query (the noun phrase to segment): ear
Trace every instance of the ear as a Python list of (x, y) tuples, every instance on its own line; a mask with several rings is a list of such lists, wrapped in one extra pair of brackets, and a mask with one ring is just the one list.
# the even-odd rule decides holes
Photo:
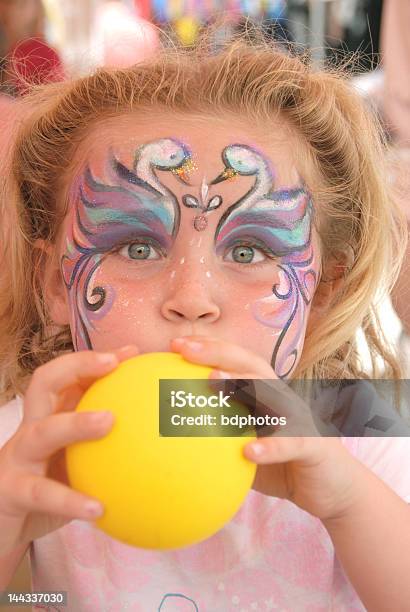
[(323, 272), (314, 294), (311, 307), (308, 321), (307, 332), (318, 323), (321, 318), (325, 316), (331, 305), (341, 293), (344, 287), (346, 275), (353, 265), (354, 261), (354, 256), (353, 251), (350, 246), (345, 251), (334, 253), (326, 262), (323, 267)]
[(67, 293), (61, 272), (59, 259), (56, 246), (43, 239), (37, 239), (34, 244), (35, 248), (39, 249), (39, 259), (40, 263), (39, 270), (41, 277), (39, 280), (43, 287), (43, 293), (48, 313), (52, 321), (58, 325), (67, 325), (70, 321), (70, 312)]

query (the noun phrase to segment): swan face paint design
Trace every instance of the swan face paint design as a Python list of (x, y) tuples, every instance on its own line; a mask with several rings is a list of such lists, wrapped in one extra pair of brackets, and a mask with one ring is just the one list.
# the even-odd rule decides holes
[(313, 206), (311, 196), (301, 181), (300, 187), (275, 190), (273, 172), (267, 159), (254, 148), (235, 143), (225, 148), (221, 156), (225, 166), (223, 171), (211, 184), (216, 184), (236, 176), (255, 176), (255, 181), (250, 190), (223, 213), (215, 233), (215, 252), (223, 252), (228, 244), (233, 244), (237, 241), (243, 244), (244, 237), (248, 235), (252, 245), (259, 246), (269, 257), (277, 258), (278, 280), (272, 287), (272, 293), (257, 300), (252, 305), (252, 311), (256, 319), (264, 325), (271, 327), (277, 332), (277, 339), (272, 353), (271, 364), (277, 375), (282, 378), (288, 377), (296, 366), (304, 339), (307, 321), (307, 312), (317, 284), (319, 263), (316, 259), (312, 245), (312, 224)]
[[(138, 243), (131, 243), (135, 237), (144, 238), (144, 245), (151, 244), (163, 253), (169, 250), (178, 230), (180, 219), (180, 208), (176, 196), (158, 180), (156, 170), (171, 171), (182, 183), (187, 183), (187, 176), (193, 165), (190, 150), (176, 139), (166, 138), (140, 146), (135, 157), (134, 170), (130, 170), (111, 154), (106, 167), (99, 170), (104, 179), (97, 179), (88, 167), (74, 185), (71, 196), (73, 200), (71, 228), (66, 239), (66, 251), (61, 260), (63, 278), (68, 291), (72, 317), (73, 340), (76, 350), (93, 348), (89, 333), (111, 308), (116, 297), (116, 289), (108, 284), (100, 285), (98, 279), (102, 264), (109, 253), (121, 245), (128, 246), (129, 254), (132, 258), (131, 248)], [(134, 257), (138, 256), (138, 249), (134, 248)]]

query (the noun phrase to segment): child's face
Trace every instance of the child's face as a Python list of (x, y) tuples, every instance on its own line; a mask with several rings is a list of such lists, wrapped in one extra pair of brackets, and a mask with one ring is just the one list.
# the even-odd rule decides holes
[(144, 120), (127, 117), (112, 119), (94, 130), (77, 152), (69, 189), (69, 209), (58, 239), (59, 260), (65, 287), (64, 307), (54, 306), (54, 317), (57, 323), (70, 323), (76, 349), (110, 350), (134, 342), (142, 352), (169, 351), (171, 338), (192, 334), (211, 336), (239, 345), (265, 358), (281, 377), (291, 376), (301, 355), (312, 298), (319, 279), (320, 247), (313, 221), (313, 201), (296, 167), (294, 151), (299, 150), (294, 136), (280, 123), (272, 134), (264, 134), (253, 126), (227, 119), (180, 119), (164, 116)]

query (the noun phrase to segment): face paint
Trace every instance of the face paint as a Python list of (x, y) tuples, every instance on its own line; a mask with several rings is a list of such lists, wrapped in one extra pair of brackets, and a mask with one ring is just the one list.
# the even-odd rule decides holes
[(108, 177), (104, 180), (96, 180), (88, 166), (75, 186), (71, 197), (74, 201), (71, 226), (66, 243), (66, 251), (61, 260), (62, 273), (68, 291), (71, 309), (74, 314), (74, 343), (77, 350), (92, 348), (89, 331), (95, 328), (95, 323), (107, 314), (115, 298), (114, 287), (96, 285), (98, 271), (105, 256), (117, 246), (129, 243), (136, 238), (141, 238), (165, 251), (169, 249), (178, 230), (180, 219), (180, 209), (178, 201), (174, 194), (159, 181), (156, 170), (171, 171), (181, 181), (186, 183), (187, 172), (192, 168), (190, 152), (184, 144), (175, 139), (167, 138), (152, 142), (140, 147), (137, 153), (133, 170), (129, 170), (112, 155), (104, 175)]
[(193, 195), (184, 195), (182, 199), (183, 204), (188, 208), (199, 208), (202, 212), (202, 214), (195, 217), (193, 222), (194, 228), (198, 231), (203, 231), (208, 226), (208, 221), (205, 215), (213, 210), (215, 210), (222, 205), (223, 201), (221, 196), (217, 195), (208, 200), (208, 195), (209, 187), (204, 178), (202, 183), (201, 194), (200, 196), (201, 202)]
[[(133, 163), (125, 163), (111, 151), (106, 162), (95, 156), (71, 189), (72, 210), (66, 251), (61, 260), (72, 312), (72, 333), (77, 349), (121, 346), (125, 340), (137, 343), (143, 351), (168, 350), (168, 340), (176, 335), (194, 333), (214, 334), (260, 353), (269, 361), (279, 376), (286, 378), (294, 369), (303, 341), (310, 301), (313, 295), (318, 264), (314, 258), (311, 237), (312, 204), (310, 196), (302, 181), (287, 189), (274, 189), (273, 171), (266, 157), (255, 148), (237, 144), (224, 147), (222, 157), (226, 169), (211, 183), (202, 177), (187, 191), (189, 173), (196, 169), (190, 149), (178, 139), (160, 138), (147, 142), (138, 148)], [(221, 255), (234, 244), (249, 245), (266, 254), (264, 264), (227, 265)], [(148, 250), (152, 247), (161, 254), (157, 262), (142, 260), (128, 252), (136, 247)], [(213, 186), (225, 182), (233, 186), (220, 195), (211, 192)], [(253, 187), (241, 190), (241, 176), (252, 178)], [(219, 217), (210, 213), (222, 209), (229, 196), (233, 202)], [(216, 175), (218, 171), (211, 155), (210, 162)], [(189, 209), (200, 212), (193, 220)], [(165, 172), (176, 178), (166, 181)], [(165, 306), (174, 314), (167, 316)], [(212, 232), (202, 231), (211, 225)], [(128, 247), (126, 258), (121, 252)], [(121, 139), (118, 150), (124, 150)]]
[(277, 330), (278, 337), (272, 355), (271, 364), (277, 375), (283, 379), (289, 376), (298, 360), (298, 351), (303, 341), (307, 322), (306, 311), (312, 299), (317, 280), (317, 263), (314, 259), (311, 241), (311, 232), (313, 207), (311, 198), (303, 183), (300, 187), (274, 190), (273, 174), (269, 164), (262, 154), (249, 146), (235, 144), (225, 148), (222, 157), (226, 168), (211, 184), (216, 184), (235, 176), (255, 176), (254, 184), (248, 192), (225, 211), (218, 224), (215, 234), (215, 246), (218, 253), (225, 252), (228, 246), (232, 247), (236, 242), (242, 244), (247, 241), (264, 252), (267, 257), (282, 259), (277, 264), (280, 282), (273, 285), (271, 295), (256, 301), (253, 305), (252, 312), (258, 321)]

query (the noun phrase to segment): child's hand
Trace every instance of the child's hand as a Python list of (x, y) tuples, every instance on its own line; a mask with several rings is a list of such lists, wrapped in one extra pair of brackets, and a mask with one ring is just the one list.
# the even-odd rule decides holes
[(0, 557), (17, 548), (58, 528), (73, 519), (93, 520), (103, 512), (95, 512), (100, 504), (93, 500), (69, 487), (65, 466), (64, 447), (77, 441), (100, 438), (108, 433), (113, 423), (112, 413), (103, 420), (93, 420), (93, 413), (75, 413), (75, 408), (87, 388), (97, 379), (111, 372), (121, 361), (137, 354), (136, 347), (130, 346), (108, 354), (86, 351), (64, 355), (53, 360), (37, 369), (32, 378), (24, 399), (24, 417), (18, 430), (0, 450)]
[[(171, 341), (171, 348), (181, 353), (186, 360), (215, 367), (209, 378), (258, 379), (275, 379), (272, 394), (272, 404), (275, 414), (287, 417), (287, 426), (279, 433), (269, 437), (264, 437), (246, 445), (243, 451), (246, 457), (258, 464), (253, 488), (263, 494), (289, 499), (303, 509), (322, 520), (340, 516), (351, 507), (360, 491), (361, 476), (365, 468), (351, 455), (338, 438), (321, 437), (313, 421), (309, 407), (283, 382), (277, 378), (271, 366), (258, 355), (237, 345), (205, 336), (185, 336)], [(297, 429), (299, 436), (291, 433)]]

